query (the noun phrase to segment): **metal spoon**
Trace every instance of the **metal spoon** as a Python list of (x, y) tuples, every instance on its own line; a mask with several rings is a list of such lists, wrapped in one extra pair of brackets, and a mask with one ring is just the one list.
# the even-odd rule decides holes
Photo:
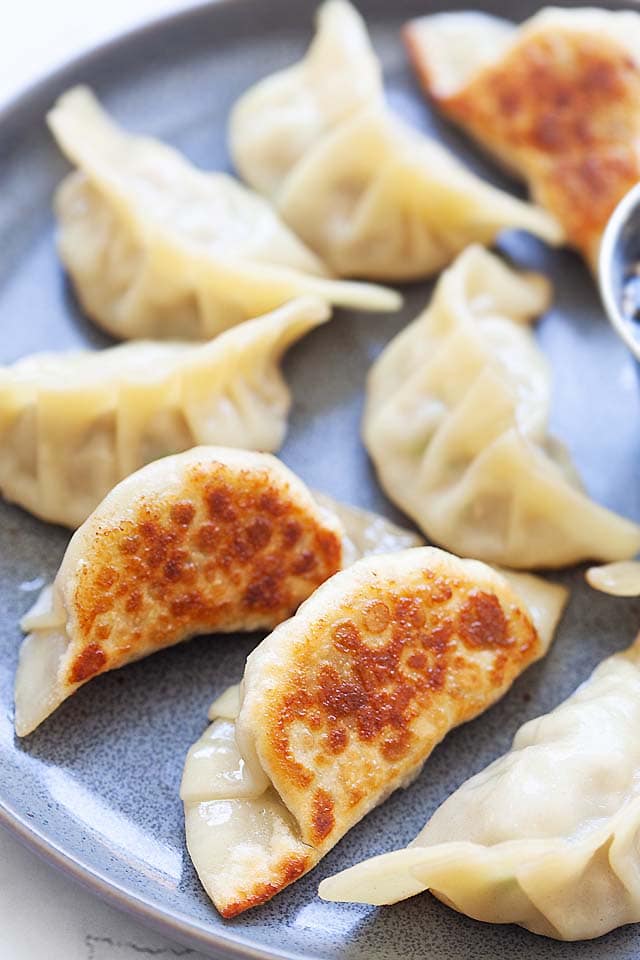
[(599, 286), (605, 309), (614, 328), (632, 352), (636, 359), (640, 362), (640, 182), (620, 200), (609, 220), (601, 242), (598, 265)]

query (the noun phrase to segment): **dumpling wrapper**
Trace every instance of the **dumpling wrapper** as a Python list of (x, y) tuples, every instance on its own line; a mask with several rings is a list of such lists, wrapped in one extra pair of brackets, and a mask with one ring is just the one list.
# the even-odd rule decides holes
[(445, 147), (402, 123), (385, 106), (380, 67), (361, 16), (346, 0), (329, 0), (319, 8), (315, 38), (302, 61), (263, 80), (243, 95), (233, 108), (229, 128), (230, 149), (237, 169), (249, 184), (266, 194), (292, 229), (340, 275), (392, 280), (415, 279), (437, 272), (471, 241), (493, 242), (502, 229), (525, 229), (553, 243), (561, 239), (561, 230), (547, 214), (486, 183), (462, 165)]
[(592, 588), (604, 593), (614, 596), (629, 597), (635, 597), (640, 596), (640, 561), (622, 561), (618, 562), (589, 568), (584, 576)]
[(17, 736), (26, 736), (83, 684), (94, 677), (200, 634), (271, 629), (294, 612), (320, 583), (364, 552), (421, 545), (422, 538), (364, 511), (336, 504), (325, 496), (321, 506), (299, 478), (272, 455), (215, 447), (200, 447), (150, 464), (117, 485), (71, 539), (53, 586), (46, 587), (32, 610), (23, 618), (22, 627), (28, 634), (21, 647), (15, 690)]
[(640, 14), (636, 11), (612, 11), (594, 8), (559, 9), (550, 6), (519, 26), (501, 18), (474, 12), (443, 13), (412, 20), (405, 28), (406, 46), (425, 89), (447, 116), (459, 124), (504, 164), (527, 181), (534, 200), (549, 211), (563, 227), (568, 241), (595, 267), (602, 233), (617, 203), (640, 178)]
[(119, 338), (153, 338), (208, 339), (230, 327), (279, 306), (298, 295), (313, 294), (333, 304), (375, 311), (396, 311), (402, 302), (398, 293), (375, 286), (333, 280), (326, 266), (291, 232), (268, 203), (226, 174), (199, 171), (174, 149), (150, 138), (130, 135), (116, 127), (87, 88), (77, 87), (62, 96), (48, 115), (48, 123), (62, 151), (78, 170), (65, 179), (56, 193), (55, 208), (59, 222), (58, 249), (84, 309), (103, 328)]
[(202, 883), (221, 915), (230, 917), (265, 901), (312, 868), (347, 831), (394, 790), (412, 781), (437, 743), (453, 727), (479, 714), (504, 694), (516, 677), (546, 652), (567, 598), (567, 590), (530, 576), (519, 576), (513, 589), (506, 577), (475, 561), (461, 560), (436, 549), (425, 547), (363, 560), (331, 578), (249, 655), (240, 690), (235, 688), (212, 706), (213, 723), (188, 754), (182, 784), (188, 849)]
[(547, 363), (526, 323), (546, 309), (550, 288), (542, 277), (515, 271), (480, 246), (469, 247), (440, 278), (429, 304), (419, 316), (388, 344), (369, 372), (362, 436), (386, 493), (432, 540), (457, 553), (513, 568), (559, 567), (590, 559), (609, 561), (631, 558), (640, 550), (640, 526), (595, 503), (585, 493), (566, 449), (548, 434), (551, 385)]
[(602, 662), (587, 681), (552, 712), (525, 723), (516, 734), (510, 751), (465, 783), (438, 808), (416, 839), (406, 849), (375, 857), (322, 882), (319, 893), (323, 898), (379, 904), (395, 902), (428, 889), (449, 906), (477, 919), (497, 923), (517, 923), (538, 934), (568, 941), (598, 937), (620, 925), (640, 921), (640, 881), (637, 856), (640, 818), (640, 637), (631, 648)]
[(294, 300), (273, 312), (232, 329), (203, 345), (180, 342), (138, 342), (101, 350), (35, 354), (0, 370), (0, 486), (3, 496), (45, 520), (78, 528), (117, 482), (149, 462), (203, 443), (270, 451), (279, 449), (284, 439), (291, 396), (279, 368), (279, 360), (290, 345), (330, 317), (325, 302), (309, 297)]

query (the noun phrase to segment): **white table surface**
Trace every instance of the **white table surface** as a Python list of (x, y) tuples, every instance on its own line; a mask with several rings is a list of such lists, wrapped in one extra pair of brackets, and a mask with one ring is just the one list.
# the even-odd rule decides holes
[[(0, 828), (0, 960), (138, 960), (145, 956), (167, 960), (178, 957), (203, 960), (200, 954), (171, 943), (105, 904), (28, 851)], [(72, 56), (110, 36), (165, 12), (195, 5), (194, 0), (98, 0), (16, 0), (3, 9), (0, 37), (0, 104)]]

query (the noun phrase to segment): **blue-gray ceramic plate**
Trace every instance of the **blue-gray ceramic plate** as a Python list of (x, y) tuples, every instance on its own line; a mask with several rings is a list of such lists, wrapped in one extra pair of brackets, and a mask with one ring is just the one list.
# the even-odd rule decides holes
[[(23, 743), (13, 737), (12, 685), (21, 635), (17, 624), (41, 584), (55, 574), (69, 536), (2, 502), (0, 565), (0, 819), (42, 854), (103, 896), (180, 940), (218, 957), (296, 957), (353, 960), (442, 960), (446, 958), (626, 958), (640, 956), (640, 932), (630, 926), (587, 944), (558, 944), (510, 927), (493, 927), (466, 920), (427, 895), (384, 909), (324, 903), (315, 895), (320, 879), (368, 856), (406, 844), (451, 789), (506, 749), (518, 724), (558, 703), (605, 656), (630, 643), (640, 620), (640, 604), (590, 593), (579, 569), (562, 576), (574, 589), (571, 603), (552, 653), (520, 679), (506, 698), (483, 717), (453, 733), (429, 760), (420, 778), (367, 817), (311, 873), (268, 904), (228, 923), (221, 920), (201, 890), (185, 849), (178, 789), (186, 749), (201, 734), (211, 698), (241, 676), (245, 657), (260, 637), (204, 637), (100, 678), (83, 688)], [(253, 81), (299, 56), (309, 39), (315, 0), (222, 0), (146, 27), (95, 51), (37, 86), (0, 115), (0, 349), (3, 362), (33, 351), (109, 342), (80, 313), (55, 256), (51, 196), (66, 168), (44, 126), (45, 111), (63, 90), (80, 81), (91, 84), (115, 116), (134, 130), (165, 138), (203, 167), (229, 168), (224, 125), (233, 100)], [(630, 358), (605, 321), (591, 276), (576, 256), (546, 250), (533, 240), (514, 235), (504, 245), (516, 261), (546, 271), (556, 283), (556, 305), (539, 326), (539, 338), (555, 369), (554, 428), (568, 442), (590, 491), (601, 501), (640, 521), (640, 404)], [(285, 363), (295, 401), (283, 459), (315, 488), (398, 518), (378, 487), (358, 436), (365, 372), (382, 347), (423, 305), (431, 288), (424, 284), (408, 288), (406, 310), (394, 317), (341, 314), (294, 349)], [(450, 128), (430, 114), (412, 79), (398, 34), (405, 18), (439, 8), (439, 0), (358, 0), (383, 60), (391, 104), (411, 122), (442, 137), (494, 182), (502, 182), (498, 173)], [(536, 4), (528, 0), (510, 6), (513, 16), (530, 16)], [(483, 5), (495, 13), (505, 9), (497, 0)]]

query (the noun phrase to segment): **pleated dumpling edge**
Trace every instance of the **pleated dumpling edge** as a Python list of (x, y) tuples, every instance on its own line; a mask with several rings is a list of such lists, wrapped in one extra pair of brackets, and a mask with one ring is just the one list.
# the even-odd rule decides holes
[(587, 559), (616, 560), (631, 558), (640, 550), (640, 526), (591, 500), (582, 488), (566, 449), (548, 434), (551, 383), (547, 362), (526, 323), (548, 306), (550, 287), (541, 277), (514, 270), (483, 248), (472, 245), (443, 273), (425, 310), (387, 345), (370, 370), (362, 428), (363, 438), (385, 492), (412, 518), (429, 538), (458, 554), (509, 567), (523, 569), (567, 566)]
[(308, 297), (295, 300), (274, 311), (233, 328), (206, 343), (139, 341), (97, 351), (75, 351), (32, 355), (0, 370), (0, 486), (3, 496), (43, 519), (75, 528), (84, 522), (115, 484), (150, 461), (203, 443), (276, 451), (285, 437), (291, 396), (278, 364), (287, 348), (311, 329), (327, 321), (331, 312), (324, 301)]
[(384, 312), (397, 310), (402, 302), (398, 292), (377, 286), (333, 279), (327, 267), (291, 231), (267, 202), (226, 173), (200, 171), (176, 150), (160, 141), (123, 132), (108, 116), (87, 87), (77, 87), (62, 95), (48, 115), (48, 123), (60, 148), (78, 170), (66, 177), (56, 192), (55, 208), (59, 223), (58, 248), (83, 308), (96, 323), (118, 338), (209, 339), (224, 330), (302, 295), (316, 295), (335, 305)]

